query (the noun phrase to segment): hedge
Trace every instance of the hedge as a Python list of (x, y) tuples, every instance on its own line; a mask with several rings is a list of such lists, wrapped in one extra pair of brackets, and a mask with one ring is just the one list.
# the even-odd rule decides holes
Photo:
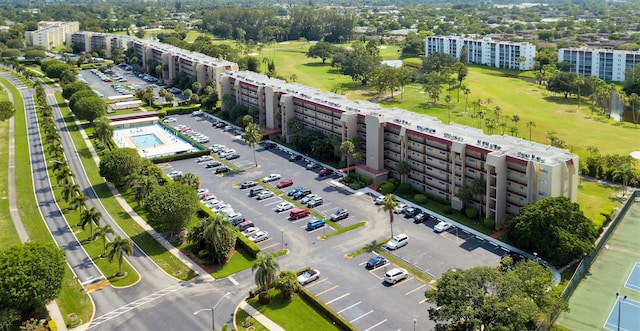
[(471, 219), (477, 219), (478, 217), (478, 210), (474, 207), (467, 207), (464, 212), (467, 217)]
[(492, 230), (495, 229), (495, 222), (494, 220), (489, 218), (485, 218), (483, 222), (483, 225), (487, 228)]
[(151, 161), (155, 164), (168, 162), (186, 159), (206, 155), (210, 155), (210, 151), (208, 149), (206, 150), (178, 154), (159, 157), (151, 159)]
[(322, 302), (314, 295), (302, 286), (298, 293), (300, 298), (335, 325), (339, 330), (354, 330), (357, 329), (341, 316), (338, 314), (327, 305)]

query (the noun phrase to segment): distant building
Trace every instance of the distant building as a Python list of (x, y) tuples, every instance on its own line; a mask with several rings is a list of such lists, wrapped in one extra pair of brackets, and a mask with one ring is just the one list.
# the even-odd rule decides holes
[(50, 50), (62, 45), (65, 45), (67, 41), (67, 37), (73, 33), (79, 31), (79, 22), (38, 22), (39, 30), (25, 32), (25, 38), (28, 44), (38, 46), (43, 46), (46, 50)]
[(526, 42), (495, 41), (487, 37), (480, 39), (465, 38), (454, 36), (430, 36), (426, 38), (426, 44), (425, 55), (429, 56), (437, 52), (445, 53), (453, 56), (459, 59), (464, 46), (468, 52), (467, 62), (470, 63), (490, 66), (500, 68), (524, 70), (532, 70), (534, 67), (534, 60), (536, 53), (536, 46), (530, 43)]
[(625, 81), (625, 73), (628, 68), (633, 67), (640, 62), (640, 52), (636, 51), (628, 51), (604, 49), (582, 48), (563, 48), (558, 50), (558, 62), (567, 62), (571, 64), (570, 71), (585, 77), (595, 76), (607, 81)]
[(445, 124), (435, 118), (399, 109), (382, 108), (377, 104), (365, 101), (353, 101), (336, 94), (323, 92), (317, 89), (268, 77), (254, 72), (227, 72), (221, 76), (222, 94), (233, 96), (238, 104), (257, 108), (259, 125), (266, 131), (282, 134), (289, 142), (293, 135), (287, 126), (288, 121), (294, 118), (306, 129), (319, 130), (326, 136), (337, 136), (342, 142), (352, 137), (358, 137), (360, 142), (358, 149), (362, 156), (363, 164), (355, 168), (357, 172), (374, 178), (375, 182), (390, 177), (401, 178), (396, 169), (400, 161), (408, 162), (411, 169), (406, 181), (422, 191), (449, 201), (453, 208), (460, 209), (464, 204), (457, 196), (460, 189), (479, 177), (487, 184), (484, 195), (475, 197), (467, 203), (480, 209), (483, 215), (494, 220), (500, 229), (507, 214), (517, 215), (523, 206), (548, 197), (564, 196), (576, 202), (578, 190), (578, 156), (565, 150), (506, 135), (486, 135), (480, 129), (454, 124)]

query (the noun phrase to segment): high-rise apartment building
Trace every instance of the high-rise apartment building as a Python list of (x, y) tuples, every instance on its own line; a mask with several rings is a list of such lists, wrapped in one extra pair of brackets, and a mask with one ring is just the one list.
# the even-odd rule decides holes
[(464, 47), (467, 52), (467, 63), (478, 64), (501, 68), (524, 70), (532, 70), (534, 67), (534, 60), (536, 53), (536, 46), (527, 42), (519, 42), (495, 41), (487, 37), (480, 39), (465, 38), (454, 36), (430, 36), (426, 38), (425, 55), (429, 56), (437, 52), (448, 54), (460, 59)]
[(640, 52), (636, 51), (628, 51), (604, 49), (580, 48), (563, 48), (558, 50), (558, 62), (567, 62), (571, 65), (570, 71), (584, 77), (595, 76), (607, 81), (625, 81), (625, 73), (627, 69), (633, 67), (640, 62)]
[(50, 50), (62, 45), (66, 45), (67, 38), (70, 34), (79, 31), (79, 22), (39, 22), (38, 25), (39, 26), (38, 30), (25, 32), (25, 38), (28, 44), (43, 46), (46, 50)]

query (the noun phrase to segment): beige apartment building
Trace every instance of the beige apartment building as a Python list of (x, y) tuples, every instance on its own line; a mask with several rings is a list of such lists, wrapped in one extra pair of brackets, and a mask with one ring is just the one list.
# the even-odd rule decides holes
[(395, 170), (399, 161), (409, 162), (411, 170), (406, 181), (423, 191), (450, 201), (453, 208), (460, 209), (464, 203), (457, 198), (458, 191), (476, 178), (481, 178), (486, 184), (485, 194), (476, 197), (468, 203), (481, 209), (485, 216), (495, 220), (497, 228), (502, 228), (506, 214), (517, 215), (521, 207), (547, 197), (565, 196), (575, 202), (577, 198), (578, 176), (578, 157), (568, 151), (506, 135), (487, 135), (478, 129), (456, 124), (445, 124), (435, 118), (399, 109), (389, 109), (370, 102), (348, 100), (339, 95), (325, 92), (298, 84), (292, 84), (251, 72), (227, 72), (221, 76), (222, 95), (232, 95), (239, 104), (258, 107), (260, 125), (266, 130), (278, 130), (288, 139), (292, 138), (286, 124), (288, 120), (295, 117), (308, 129), (320, 130), (327, 136), (332, 135), (340, 137), (342, 141), (354, 136), (359, 137), (363, 163), (356, 168), (358, 172), (380, 180), (390, 177), (401, 178)]
[(67, 40), (68, 36), (75, 32), (79, 31), (79, 22), (47, 22), (43, 21), (38, 23), (38, 30), (25, 32), (25, 38), (28, 44), (36, 46), (43, 46), (46, 50), (50, 50), (62, 45), (65, 45)]

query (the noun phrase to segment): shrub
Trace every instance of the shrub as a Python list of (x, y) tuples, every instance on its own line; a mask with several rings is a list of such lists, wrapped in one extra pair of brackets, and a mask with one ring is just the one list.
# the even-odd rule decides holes
[(358, 190), (362, 187), (361, 182), (355, 182), (350, 185), (350, 187), (354, 190)]
[(486, 228), (491, 229), (495, 229), (495, 222), (494, 220), (489, 218), (485, 218), (483, 222), (483, 224)]
[(203, 249), (198, 252), (198, 257), (203, 260), (208, 258), (210, 254), (208, 250), (207, 249)]
[(331, 321), (339, 330), (353, 330), (354, 326), (328, 306), (305, 288), (301, 288), (301, 289), (298, 293), (301, 299), (302, 299), (308, 304), (321, 314)]
[(399, 195), (403, 197), (408, 197), (413, 196), (414, 192), (414, 189), (412, 185), (408, 183), (403, 183), (398, 186), (398, 190), (397, 191), (398, 195)]
[(451, 206), (447, 205), (445, 205), (442, 210), (444, 214), (449, 215), (453, 213), (453, 208)]
[(364, 184), (364, 186), (368, 186), (372, 184), (373, 183), (373, 179), (365, 176), (361, 176), (361, 179)]
[(395, 178), (391, 177), (393, 178), (389, 178), (388, 181), (394, 184), (394, 186), (398, 186), (399, 184), (399, 180)]
[(266, 305), (270, 303), (271, 301), (271, 297), (269, 292), (267, 291), (263, 291), (258, 295), (258, 299), (259, 301), (262, 305)]
[(386, 184), (389, 183), (387, 180), (385, 180), (378, 182), (376, 185), (376, 190), (379, 191), (380, 191), (381, 187)]
[(387, 182), (380, 186), (379, 191), (384, 195), (386, 195), (392, 193), (396, 186), (389, 182)]
[(426, 195), (422, 194), (415, 194), (413, 199), (416, 204), (422, 204), (426, 203), (428, 199), (427, 199)]
[(243, 235), (238, 235), (236, 242), (237, 245), (241, 247), (250, 255), (256, 259), (257, 255), (261, 250), (259, 246), (256, 243), (252, 242), (247, 238)]
[(468, 218), (473, 219), (477, 219), (478, 217), (478, 211), (476, 208), (472, 207), (469, 207), (465, 208), (465, 214)]

